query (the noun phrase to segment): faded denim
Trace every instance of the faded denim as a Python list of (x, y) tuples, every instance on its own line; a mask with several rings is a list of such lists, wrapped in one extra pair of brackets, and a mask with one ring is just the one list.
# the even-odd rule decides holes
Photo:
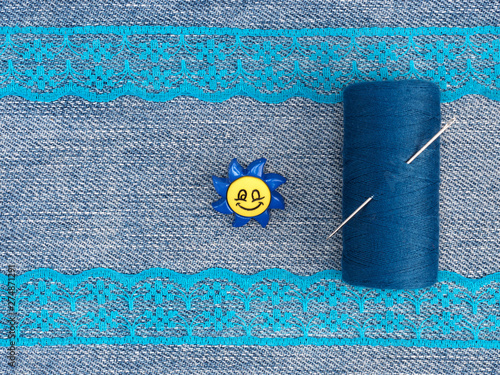
[[(223, 103), (206, 103), (190, 98), (179, 98), (167, 103), (152, 103), (128, 96), (109, 103), (91, 103), (70, 96), (53, 103), (34, 103), (10, 96), (1, 100), (0, 119), (2, 211), (11, 213), (1, 217), (1, 264), (15, 263), (19, 273), (45, 266), (71, 275), (93, 267), (107, 267), (130, 274), (152, 267), (164, 267), (189, 274), (210, 267), (225, 267), (241, 273), (252, 273), (277, 266), (305, 276), (329, 268), (339, 269), (341, 237), (325, 243), (324, 237), (341, 217), (341, 105), (323, 105), (304, 99), (293, 99), (281, 104), (263, 104), (248, 98), (235, 98)], [(432, 373), (495, 373), (500, 356), (498, 350), (361, 347), (282, 347), (100, 346), (18, 348), (19, 374), (256, 373)], [(402, 4), (391, 2), (255, 2), (171, 2), (116, 2), (111, 6), (102, 3), (30, 2), (6, 1), (0, 7), (0, 24), (6, 26), (142, 25), (217, 26), (256, 28), (349, 27), (388, 26), (400, 27), (500, 25), (499, 6), (497, 1), (413, 2)], [(470, 96), (442, 106), (443, 119), (456, 115), (460, 121), (442, 137), (440, 267), (473, 278), (500, 271), (499, 244), (500, 213), (499, 174), (500, 104), (478, 96)], [(263, 239), (257, 222), (244, 228), (231, 228), (230, 218), (215, 213), (208, 204), (218, 197), (210, 184), (210, 175), (223, 175), (231, 158), (237, 156), (244, 165), (261, 156), (268, 157), (267, 171), (281, 173), (290, 181), (280, 189), (287, 202), (286, 211), (274, 211)], [(0, 369), (7, 368), (5, 348), (0, 349)]]

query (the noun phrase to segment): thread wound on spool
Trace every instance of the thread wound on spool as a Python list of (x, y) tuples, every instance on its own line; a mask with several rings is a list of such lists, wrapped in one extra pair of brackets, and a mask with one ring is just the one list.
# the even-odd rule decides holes
[(344, 218), (348, 216), (370, 196), (374, 196), (373, 200), (343, 228), (342, 279), (349, 284), (384, 289), (413, 289), (431, 286), (437, 279), (439, 249), (439, 138), (434, 142), (412, 164), (406, 164), (407, 160), (440, 129), (440, 91), (436, 84), (425, 81), (410, 80), (406, 81), (367, 82), (350, 85), (344, 92), (343, 211)]

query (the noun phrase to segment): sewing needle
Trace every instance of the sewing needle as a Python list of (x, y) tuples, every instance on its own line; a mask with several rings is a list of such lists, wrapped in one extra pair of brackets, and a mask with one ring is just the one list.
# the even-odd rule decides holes
[(327, 238), (328, 239), (334, 235), (336, 233), (350, 220), (360, 211), (372, 200), (374, 196), (372, 196), (369, 198), (360, 206), (346, 219), (342, 222), (342, 223), (334, 232), (330, 234)]
[(425, 145), (406, 162), (406, 164), (410, 164), (431, 144), (445, 131), (456, 121), (456, 117), (453, 117), (453, 119), (440, 129), (440, 131), (433, 136)]
[[(456, 122), (456, 117), (453, 117), (451, 121), (450, 121), (437, 133), (416, 153), (405, 163), (409, 164), (412, 163), (421, 153), (445, 131), (454, 123)], [(374, 196), (371, 196), (360, 206), (346, 219), (342, 223), (337, 229), (327, 237), (327, 239), (331, 238), (335, 234), (349, 221), (360, 211), (372, 200)]]

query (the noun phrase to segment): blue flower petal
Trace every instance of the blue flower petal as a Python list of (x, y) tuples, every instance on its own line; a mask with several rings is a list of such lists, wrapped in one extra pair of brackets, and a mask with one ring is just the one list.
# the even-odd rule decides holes
[(264, 174), (263, 179), (264, 181), (268, 186), (271, 191), (273, 191), (282, 184), (286, 182), (286, 178), (278, 174), (272, 173), (268, 174)]
[(257, 177), (262, 179), (263, 177), (264, 164), (266, 163), (266, 159), (265, 158), (261, 158), (252, 162), (248, 167), (247, 170), (248, 170), (247, 175)]
[(212, 176), (213, 183), (217, 193), (223, 197), (226, 197), (227, 190), (230, 184), (228, 179), (224, 178), (220, 178), (215, 176)]
[(265, 228), (269, 221), (269, 211), (267, 210), (261, 214), (257, 216), (254, 217), (254, 219), (260, 223), (263, 228)]
[(212, 203), (212, 207), (217, 211), (224, 214), (232, 214), (233, 212), (230, 208), (225, 197), (223, 197), (217, 201)]
[(239, 178), (244, 176), (244, 170), (239, 163), (238, 163), (236, 158), (231, 161), (231, 162), (229, 166), (228, 177), (229, 175), (229, 182), (232, 182)]
[(285, 207), (284, 198), (279, 193), (274, 191), (271, 195), (271, 201), (269, 206), (268, 209), (284, 209)]
[(244, 217), (237, 214), (235, 214), (235, 217), (233, 223), (232, 222), (233, 227), (239, 227), (243, 226), (249, 222), (251, 218), (247, 217)]

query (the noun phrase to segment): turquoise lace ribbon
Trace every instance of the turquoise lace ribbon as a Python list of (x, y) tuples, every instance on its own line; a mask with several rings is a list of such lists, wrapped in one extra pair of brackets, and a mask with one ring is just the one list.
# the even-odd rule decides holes
[[(106, 269), (93, 269), (77, 275), (64, 275), (49, 269), (40, 269), (28, 272), (13, 279), (1, 274), (0, 281), (1, 312), (0, 319), (0, 346), (10, 346), (9, 331), (15, 328), (15, 341), (18, 346), (119, 343), (162, 344), (295, 345), (375, 345), (500, 348), (500, 273), (480, 279), (468, 279), (452, 272), (440, 272), (438, 284), (430, 288), (418, 290), (379, 290), (348, 286), (340, 280), (340, 272), (332, 270), (302, 277), (277, 268), (247, 276), (237, 274), (225, 269), (210, 269), (197, 274), (185, 275), (165, 269), (154, 268), (135, 275), (129, 275)], [(15, 325), (7, 309), (9, 296), (15, 303)], [(16, 291), (6, 289), (9, 282), (16, 285)]]
[(17, 95), (34, 101), (53, 101), (65, 95), (76, 95), (91, 101), (109, 101), (123, 95), (132, 95), (155, 101), (167, 101), (183, 94), (212, 102), (220, 102), (236, 95), (245, 95), (264, 102), (280, 102), (292, 97), (305, 97), (318, 102), (333, 103), (342, 101), (342, 90), (350, 83), (369, 80), (422, 79), (436, 82), (442, 89), (442, 100), (448, 102), (467, 94), (481, 94), (495, 100), (500, 99), (500, 27), (457, 28), (375, 28), (353, 29), (256, 30), (250, 29), (161, 27), (157, 26), (132, 26), (128, 27), (24, 28), (0, 28), (0, 96)]

